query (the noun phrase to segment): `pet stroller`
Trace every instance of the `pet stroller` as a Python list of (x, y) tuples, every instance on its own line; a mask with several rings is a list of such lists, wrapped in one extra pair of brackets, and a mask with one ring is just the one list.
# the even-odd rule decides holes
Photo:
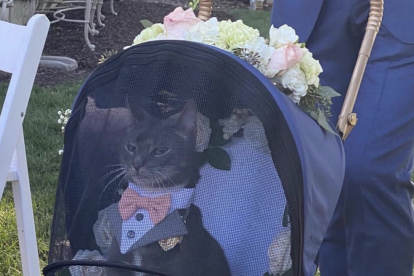
[(66, 127), (64, 148), (53, 222), (48, 265), (43, 270), (45, 276), (60, 275), (85, 276), (148, 275), (183, 276), (211, 276), (314, 275), (316, 268), (315, 260), (341, 190), (345, 167), (343, 146), (340, 136), (325, 131), (255, 68), (232, 54), (208, 45), (184, 41), (153, 41), (134, 46), (110, 58), (85, 81), (73, 105), (71, 117)]

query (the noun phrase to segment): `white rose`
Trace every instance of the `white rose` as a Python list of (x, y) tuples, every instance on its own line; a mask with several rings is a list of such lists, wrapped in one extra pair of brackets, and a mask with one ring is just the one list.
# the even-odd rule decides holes
[(270, 270), (269, 272), (273, 275), (281, 275), (292, 267), (292, 261), (290, 256), (291, 246), (291, 234), (290, 229), (288, 229), (279, 233), (279, 234), (272, 243), (269, 248), (268, 251)]
[(210, 136), (212, 131), (210, 127), (210, 123), (208, 118), (200, 113), (197, 113), (197, 128), (196, 147), (196, 151), (199, 152), (203, 152), (204, 150), (208, 148), (209, 144)]
[(196, 26), (191, 27), (187, 36), (187, 40), (197, 42), (213, 45), (214, 44), (218, 41), (219, 37), (219, 27), (217, 18), (214, 17), (205, 22), (200, 22), (195, 25)]
[(294, 29), (285, 24), (278, 28), (274, 28), (273, 25), (270, 27), (269, 36), (269, 45), (278, 48), (286, 44), (294, 43), (298, 43), (297, 42), (299, 38), (296, 34)]
[(304, 48), (304, 54), (299, 64), (301, 69), (305, 74), (307, 83), (309, 85), (313, 85), (317, 87), (319, 86), (319, 74), (324, 71), (323, 70), (319, 62), (319, 61), (314, 59), (312, 54), (308, 49)]
[(290, 69), (285, 71), (278, 77), (278, 81), (282, 84), (283, 87), (288, 89), (292, 91), (291, 98), (295, 103), (299, 103), (300, 99), (306, 95), (308, 87), (306, 80), (306, 77), (304, 73), (300, 68), (299, 64), (296, 64), (295, 66)]
[[(108, 276), (106, 272), (105, 267), (95, 266), (71, 266), (70, 265), (69, 270), (72, 276)], [(104, 257), (96, 250), (92, 251), (86, 250), (79, 250), (74, 257), (73, 260), (94, 260), (105, 261)]]

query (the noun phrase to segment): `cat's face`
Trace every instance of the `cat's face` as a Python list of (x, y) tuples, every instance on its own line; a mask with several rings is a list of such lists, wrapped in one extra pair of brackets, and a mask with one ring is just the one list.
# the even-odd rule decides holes
[(160, 119), (149, 115), (141, 110), (135, 111), (135, 121), (132, 127), (128, 129), (121, 144), (121, 148), (120, 161), (125, 172), (125, 176), (128, 181), (140, 187), (148, 189), (162, 189), (176, 187), (186, 187), (198, 172), (198, 168), (195, 161), (196, 155), (195, 147), (196, 139), (197, 107), (195, 101), (189, 100), (182, 111), (166, 119)]

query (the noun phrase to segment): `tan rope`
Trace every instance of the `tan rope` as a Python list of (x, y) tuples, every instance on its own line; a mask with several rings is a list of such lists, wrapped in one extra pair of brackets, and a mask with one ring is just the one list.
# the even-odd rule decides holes
[(213, 5), (213, 0), (200, 0), (198, 7), (199, 6), (198, 18), (204, 21), (206, 21), (211, 18), (211, 13)]

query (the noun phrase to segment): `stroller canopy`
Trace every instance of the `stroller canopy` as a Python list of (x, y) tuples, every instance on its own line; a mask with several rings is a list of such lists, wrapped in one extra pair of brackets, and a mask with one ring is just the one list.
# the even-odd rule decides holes
[(313, 275), (316, 269), (315, 259), (338, 199), (344, 175), (344, 153), (340, 138), (325, 131), (255, 68), (232, 54), (213, 47), (186, 41), (155, 41), (134, 46), (112, 57), (101, 65), (84, 83), (74, 103), (71, 117), (66, 127), (64, 149), (53, 223), (48, 266), (44, 270), (44, 275), (131, 275), (212, 276)]

